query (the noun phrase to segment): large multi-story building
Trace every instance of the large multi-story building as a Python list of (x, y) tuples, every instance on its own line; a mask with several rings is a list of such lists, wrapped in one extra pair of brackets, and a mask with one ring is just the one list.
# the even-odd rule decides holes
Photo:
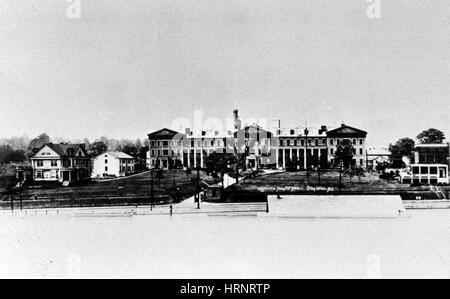
[(58, 144), (48, 143), (41, 147), (31, 158), (31, 162), (33, 170), (33, 177), (35, 181), (73, 182), (89, 180), (91, 176), (91, 158), (87, 153), (84, 144)]
[[(320, 166), (322, 168), (326, 168), (333, 164), (337, 147), (344, 142), (352, 144), (353, 150), (353, 165), (366, 167), (366, 140), (367, 132), (343, 124), (338, 128), (329, 131), (325, 125), (315, 129), (313, 128), (299, 127), (291, 129), (281, 129), (279, 120), (270, 130), (266, 130), (257, 125), (250, 125), (242, 127), (240, 121), (236, 120), (235, 131), (219, 132), (192, 132), (189, 128), (182, 133), (165, 128), (152, 133), (148, 135), (150, 146), (148, 163), (150, 168), (159, 168), (168, 169), (176, 166), (181, 167), (193, 168), (199, 165), (204, 167), (206, 158), (213, 152), (222, 153), (245, 153), (247, 167), (251, 168), (268, 167), (283, 169), (303, 169)], [(234, 115), (237, 119), (237, 110)]]

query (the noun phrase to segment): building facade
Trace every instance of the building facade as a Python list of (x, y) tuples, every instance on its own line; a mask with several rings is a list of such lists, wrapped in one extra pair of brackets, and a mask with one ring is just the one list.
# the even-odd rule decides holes
[(449, 165), (450, 145), (448, 144), (418, 144), (415, 146), (414, 157), (415, 164), (411, 164), (411, 182), (415, 184), (426, 184), (431, 185), (442, 184), (449, 185)]
[(31, 158), (31, 164), (33, 171), (33, 178), (35, 181), (72, 182), (85, 181), (90, 179), (91, 175), (91, 158), (87, 153), (84, 144), (58, 144), (48, 143), (41, 147)]
[(328, 150), (328, 159), (330, 164), (334, 164), (334, 155), (336, 151), (338, 146), (342, 144), (351, 144), (353, 148), (353, 159), (352, 163), (353, 165), (365, 168), (367, 167), (367, 159), (366, 142), (367, 132), (344, 124), (340, 127), (327, 132)]
[(367, 132), (342, 124), (341, 127), (328, 131), (325, 125), (317, 129), (300, 127), (291, 129), (272, 128), (270, 132), (256, 125), (251, 125), (242, 127), (236, 126), (235, 132), (201, 132), (195, 133), (187, 129), (183, 134), (166, 128), (152, 133), (148, 135), (150, 144), (149, 155), (149, 167), (167, 169), (174, 167), (194, 168), (198, 165), (204, 168), (206, 157), (213, 153), (245, 153), (247, 167), (251, 169), (257, 169), (261, 167), (266, 167), (282, 169), (303, 169), (315, 167), (326, 168), (333, 164), (336, 150), (338, 145), (345, 141), (350, 142), (354, 150), (353, 165), (357, 166), (366, 167), (366, 140)]
[(112, 176), (115, 177), (122, 177), (134, 173), (135, 167), (134, 158), (122, 152), (109, 151), (105, 153), (98, 156), (93, 159), (93, 165), (92, 178), (99, 178)]
[(415, 145), (414, 158), (416, 164), (449, 164), (450, 147), (450, 143), (445, 143), (441, 144), (419, 144)]

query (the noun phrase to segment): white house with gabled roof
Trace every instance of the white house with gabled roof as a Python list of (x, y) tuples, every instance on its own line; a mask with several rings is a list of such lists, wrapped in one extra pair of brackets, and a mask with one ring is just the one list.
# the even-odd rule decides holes
[(93, 160), (93, 165), (92, 178), (115, 177), (120, 177), (132, 174), (135, 170), (134, 158), (127, 154), (122, 152), (114, 151), (109, 151), (97, 156)]

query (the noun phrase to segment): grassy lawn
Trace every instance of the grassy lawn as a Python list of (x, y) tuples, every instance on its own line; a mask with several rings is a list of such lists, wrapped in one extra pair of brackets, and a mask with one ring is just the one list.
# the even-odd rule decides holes
[[(37, 188), (29, 187), (22, 191), (22, 196), (25, 206), (28, 205), (48, 207), (79, 206), (125, 205), (148, 204), (151, 202), (151, 176), (149, 171), (138, 175), (118, 179), (101, 181), (88, 183), (81, 185), (66, 187), (43, 187)], [(174, 202), (176, 198), (183, 200), (195, 194), (197, 187), (196, 183), (191, 180), (196, 176), (196, 171), (187, 176), (185, 171), (179, 170), (168, 170), (164, 172), (164, 177), (159, 181), (154, 175), (154, 199), (156, 204), (164, 204)], [(0, 195), (2, 200), (0, 205), (4, 208), (9, 208), (9, 196), (5, 195)], [(207, 179), (204, 173), (201, 172), (201, 179)], [(19, 200), (18, 194), (14, 194), (14, 199)]]
[[(234, 187), (235, 191), (257, 191), (269, 194), (274, 194), (278, 193), (283, 194), (339, 194), (339, 172), (334, 170), (320, 171), (320, 184), (319, 181), (319, 174), (315, 171), (309, 171), (309, 178), (307, 180), (306, 171), (294, 172), (287, 172), (264, 175), (260, 175), (256, 177), (244, 180)], [(364, 177), (359, 178), (355, 176), (351, 178), (347, 176), (342, 175), (341, 194), (389, 194), (420, 193), (429, 192), (429, 188), (425, 186), (419, 187), (412, 187), (406, 184), (401, 184), (395, 181), (380, 180), (377, 173), (366, 173)]]

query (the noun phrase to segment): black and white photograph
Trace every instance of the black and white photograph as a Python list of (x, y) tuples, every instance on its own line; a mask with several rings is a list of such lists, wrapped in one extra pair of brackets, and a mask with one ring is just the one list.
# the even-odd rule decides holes
[(278, 292), (273, 281), (307, 279), (450, 279), (450, 0), (4, 0), (0, 0), (0, 279), (141, 279), (175, 281), (169, 292), (180, 295), (273, 295)]

